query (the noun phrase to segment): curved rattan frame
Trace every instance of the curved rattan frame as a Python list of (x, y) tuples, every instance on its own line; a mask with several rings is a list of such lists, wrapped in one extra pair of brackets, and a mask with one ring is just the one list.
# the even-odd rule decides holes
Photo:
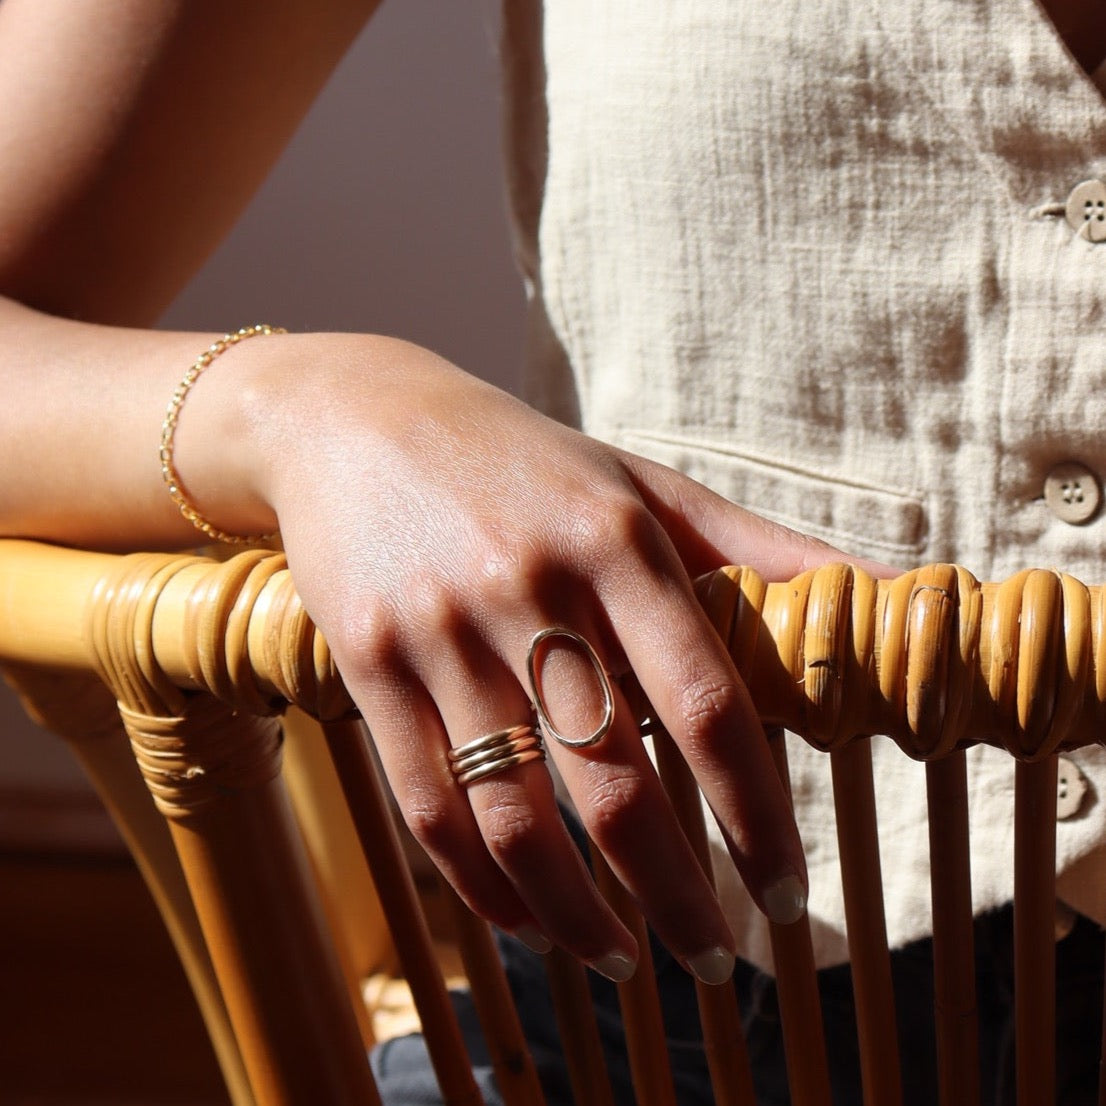
[[(252, 549), (225, 561), (171, 554), (112, 556), (9, 541), (0, 543), (0, 660), (32, 699), (48, 674), (50, 724), (76, 743), (147, 873), (191, 974), (236, 1103), (374, 1102), (359, 1031), (281, 783), (279, 717), (291, 703), (320, 720), (427, 1028), (436, 1068), (449, 1101), (477, 1101), (373, 763), (328, 648), (303, 610), (281, 554)], [(828, 754), (832, 768), (866, 1095), (881, 1106), (899, 1101), (899, 1075), (879, 873), (868, 734), (889, 734), (907, 754), (927, 762), (934, 892), (935, 960), (943, 1102), (978, 1102), (976, 1056), (972, 1030), (971, 906), (963, 748), (980, 740), (1005, 748), (1017, 761), (1015, 888), (1019, 1042), (1019, 1100), (1052, 1101), (1052, 983), (1056, 752), (1096, 741), (1106, 719), (1106, 593), (1058, 572), (1029, 570), (1001, 584), (981, 584), (962, 568), (936, 564), (885, 582), (838, 564), (772, 584), (748, 569), (725, 569), (700, 582), (700, 598), (732, 654), (771, 733), (785, 725)], [(829, 1102), (808, 928), (800, 925), (772, 929), (794, 1102)], [(540, 1093), (508, 1004), (486, 927), (458, 911), (459, 934), (506, 1089), (514, 1102), (538, 1101)], [(58, 672), (80, 681), (96, 673), (116, 699), (136, 760), (182, 864), (183, 880), (151, 814), (85, 714), (67, 717), (55, 700)], [(699, 988), (717, 1101), (753, 1101), (732, 990)], [(623, 988), (636, 1086), (641, 1102), (670, 1102), (657, 1012), (647, 969)], [(586, 1017), (581, 967), (555, 953), (549, 960), (564, 1035), (579, 1042), (569, 1062), (580, 1100), (607, 1102)], [(701, 806), (685, 767), (662, 731), (656, 734), (658, 766), (693, 842), (708, 864)], [(597, 879), (640, 935), (641, 919), (597, 857)], [(784, 742), (774, 735), (771, 743), (786, 781)], [(266, 918), (261, 903), (280, 903)]]

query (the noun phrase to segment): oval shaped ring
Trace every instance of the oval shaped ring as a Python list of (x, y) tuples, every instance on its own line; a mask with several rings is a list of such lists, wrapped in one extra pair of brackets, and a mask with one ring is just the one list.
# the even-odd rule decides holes
[[(549, 627), (537, 632), (531, 640), (527, 658), (527, 671), (535, 709), (542, 734), (571, 749), (587, 748), (600, 742), (612, 728), (615, 715), (615, 703), (611, 681), (596, 652), (586, 638), (574, 631), (563, 627)], [(537, 650), (542, 643), (553, 637), (564, 637), (574, 642), (584, 650), (598, 677), (602, 688), (604, 701), (604, 712), (602, 720), (593, 732), (585, 737), (576, 739), (565, 736), (554, 727), (549, 717), (539, 686), (537, 675)]]

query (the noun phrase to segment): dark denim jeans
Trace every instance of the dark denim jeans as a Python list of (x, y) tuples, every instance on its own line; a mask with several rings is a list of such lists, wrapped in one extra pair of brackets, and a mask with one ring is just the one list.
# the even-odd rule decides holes
[[(1103, 933), (1094, 923), (1079, 918), (1073, 931), (1057, 945), (1058, 1041), (1058, 1102), (1065, 1106), (1089, 1106), (1096, 1102), (1103, 980)], [(975, 926), (984, 1106), (1013, 1106), (1012, 917), (1008, 908), (980, 918)], [(930, 942), (922, 941), (895, 952), (892, 958), (904, 1068), (903, 1079), (907, 1106), (934, 1106), (937, 1102)], [(664, 1005), (678, 1100), (681, 1106), (709, 1106), (712, 1100), (691, 980), (664, 950), (654, 944), (653, 952)], [(550, 1106), (570, 1106), (572, 1099), (564, 1072), (541, 959), (515, 942), (503, 941), (504, 961)], [(735, 976), (760, 1106), (785, 1106), (789, 1101), (776, 995), (772, 979), (746, 964), (739, 964)], [(860, 1106), (861, 1094), (852, 991), (847, 966), (824, 970), (819, 976), (835, 1106)], [(386, 1106), (430, 1106), (441, 1102), (421, 1038), (416, 1036), (390, 1041), (373, 1052), (373, 1064)], [(634, 1102), (614, 986), (595, 976), (591, 982), (617, 1103)], [(481, 1088), (490, 1106), (501, 1103), (470, 999), (461, 994), (454, 996)]]

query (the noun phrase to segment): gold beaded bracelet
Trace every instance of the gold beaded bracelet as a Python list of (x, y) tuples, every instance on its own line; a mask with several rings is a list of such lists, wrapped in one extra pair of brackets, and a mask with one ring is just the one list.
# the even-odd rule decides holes
[(173, 461), (174, 436), (182, 406), (191, 388), (213, 360), (238, 343), (254, 336), (287, 333), (283, 328), (260, 324), (226, 334), (205, 350), (189, 368), (174, 391), (162, 423), (159, 455), (162, 475), (170, 496), (184, 517), (194, 526), (212, 540), (230, 544), (241, 544), (272, 539), (277, 535), (237, 536), (218, 529), (205, 519), (190, 501), (183, 489)]

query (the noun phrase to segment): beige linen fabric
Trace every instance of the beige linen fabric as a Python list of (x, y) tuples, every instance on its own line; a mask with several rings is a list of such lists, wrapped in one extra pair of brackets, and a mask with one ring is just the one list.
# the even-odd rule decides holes
[[(1075, 527), (1052, 516), (1043, 499), (1044, 476), (1054, 463), (1076, 459), (1100, 475), (1106, 470), (1106, 248), (1078, 239), (1055, 209), (1077, 182), (1106, 175), (1106, 100), (1070, 56), (1035, 0), (780, 0), (768, 6), (723, 0), (546, 0), (542, 29), (535, 0), (520, 0), (508, 22), (516, 49), (542, 46), (548, 83), (520, 87), (515, 63), (510, 138), (519, 245), (533, 290), (532, 398), (563, 418), (577, 418), (589, 433), (676, 467), (759, 513), (863, 555), (906, 567), (934, 560), (958, 561), (986, 580), (1029, 566), (1059, 566), (1089, 582), (1105, 581), (1103, 517)], [(889, 935), (896, 945), (929, 933), (924, 770), (879, 738), (875, 746)], [(846, 956), (827, 761), (792, 742), (792, 779), (810, 867), (816, 952), (823, 965)], [(976, 908), (999, 905), (1011, 896), (1011, 766), (1006, 756), (980, 749), (970, 754)], [(1077, 815), (1059, 824), (1060, 894), (1073, 906), (1106, 922), (1105, 759), (1096, 751), (1075, 756), (1090, 786)], [(767, 964), (765, 932), (719, 846), (717, 871), (746, 956)]]

